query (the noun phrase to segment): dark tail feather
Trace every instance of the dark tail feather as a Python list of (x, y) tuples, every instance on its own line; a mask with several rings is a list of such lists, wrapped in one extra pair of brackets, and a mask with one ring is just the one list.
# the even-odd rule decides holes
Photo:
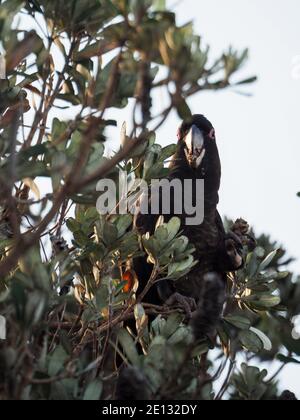
[(297, 399), (294, 393), (293, 393), (289, 391), (284, 391), (280, 397), (279, 396), (278, 400), (285, 401), (294, 401), (292, 400), (296, 401)]
[(149, 400), (149, 389), (148, 385), (147, 380), (144, 375), (141, 371), (133, 367), (125, 367), (121, 372), (118, 380), (116, 394), (116, 399), (126, 401), (138, 401)]
[(193, 331), (196, 340), (202, 340), (210, 337), (214, 335), (222, 314), (223, 308), (225, 301), (225, 286), (218, 274), (212, 273), (206, 275), (204, 279), (205, 283), (202, 295), (199, 301), (198, 309), (194, 315), (191, 324)]

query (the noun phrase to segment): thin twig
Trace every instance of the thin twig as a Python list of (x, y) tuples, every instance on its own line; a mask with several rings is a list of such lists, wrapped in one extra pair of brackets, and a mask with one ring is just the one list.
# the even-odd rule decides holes
[(222, 399), (230, 384), (230, 381), (236, 365), (236, 363), (234, 360), (230, 360), (230, 364), (227, 375), (223, 384), (220, 390), (215, 399), (216, 400), (220, 400)]

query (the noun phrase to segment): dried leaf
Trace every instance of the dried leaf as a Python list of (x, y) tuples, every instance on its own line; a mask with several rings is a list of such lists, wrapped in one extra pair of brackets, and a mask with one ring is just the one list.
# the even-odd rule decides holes
[(41, 198), (40, 191), (37, 185), (34, 181), (33, 179), (29, 178), (24, 178), (22, 181), (24, 184), (25, 185), (33, 192), (38, 200)]

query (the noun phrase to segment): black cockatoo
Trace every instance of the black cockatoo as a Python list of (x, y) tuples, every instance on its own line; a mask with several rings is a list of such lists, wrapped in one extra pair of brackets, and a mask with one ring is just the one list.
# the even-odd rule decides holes
[[(191, 314), (203, 297), (203, 287), (208, 280), (220, 283), (224, 295), (227, 273), (239, 269), (243, 264), (243, 246), (241, 238), (243, 233), (237, 229), (233, 232), (226, 234), (221, 218), (217, 210), (221, 177), (221, 164), (213, 125), (202, 115), (194, 115), (190, 121), (182, 123), (178, 131), (178, 145), (177, 152), (171, 163), (170, 180), (178, 179), (182, 181), (188, 179), (192, 180), (203, 179), (205, 188), (204, 197), (204, 222), (196, 226), (190, 226), (186, 224), (186, 214), (172, 214), (164, 215), (165, 223), (174, 216), (180, 217), (182, 223), (181, 227), (184, 234), (194, 246), (196, 251), (194, 256), (198, 263), (187, 276), (174, 282), (168, 281), (162, 281), (152, 288), (144, 300), (149, 303), (156, 304), (166, 303), (171, 304), (180, 303)], [(148, 232), (153, 234), (159, 216), (149, 214), (145, 215), (140, 212), (136, 217), (135, 223), (138, 230), (142, 235)], [(152, 268), (147, 262), (145, 258), (139, 258), (134, 261), (134, 268), (139, 280), (139, 293), (143, 290), (149, 278)]]

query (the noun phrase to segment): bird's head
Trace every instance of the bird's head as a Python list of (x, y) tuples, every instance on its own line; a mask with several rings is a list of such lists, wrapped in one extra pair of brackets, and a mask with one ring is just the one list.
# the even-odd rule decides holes
[(178, 133), (179, 146), (184, 152), (188, 165), (195, 170), (202, 170), (204, 177), (205, 175), (205, 170), (208, 162), (212, 156), (208, 156), (216, 149), (216, 144), (215, 131), (213, 125), (202, 115), (195, 115), (188, 121), (184, 121), (179, 128)]

